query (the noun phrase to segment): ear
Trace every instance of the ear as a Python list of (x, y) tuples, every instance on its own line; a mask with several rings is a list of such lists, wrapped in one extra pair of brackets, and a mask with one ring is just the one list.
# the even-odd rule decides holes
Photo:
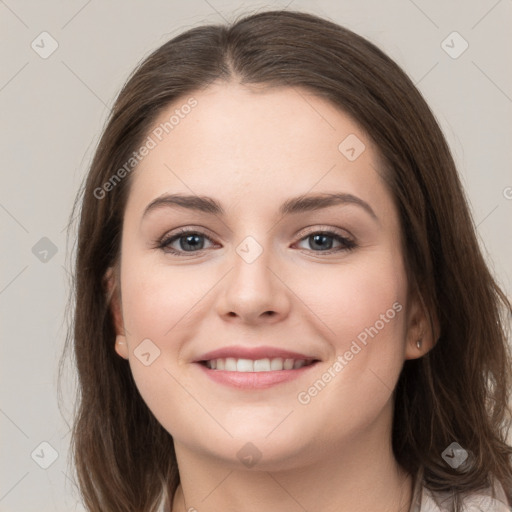
[(104, 276), (104, 286), (106, 290), (107, 297), (107, 301), (114, 324), (116, 332), (115, 351), (116, 349), (117, 354), (125, 359), (128, 359), (128, 348), (126, 343), (126, 339), (123, 319), (122, 314), (120, 291), (118, 284), (118, 276), (115, 267), (109, 267)]
[(405, 354), (405, 359), (414, 359), (422, 357), (434, 347), (439, 337), (439, 322), (435, 312), (429, 311), (426, 306), (420, 292), (416, 289), (413, 293), (409, 301), (407, 315), (407, 328)]

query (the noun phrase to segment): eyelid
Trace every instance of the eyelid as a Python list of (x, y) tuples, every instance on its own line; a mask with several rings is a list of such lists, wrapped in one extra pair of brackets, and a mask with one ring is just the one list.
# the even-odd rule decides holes
[(213, 242), (214, 235), (205, 227), (192, 225), (187, 225), (187, 226), (176, 228), (166, 233), (155, 241), (158, 242), (162, 242), (181, 235), (183, 236), (187, 234), (199, 234), (209, 239)]
[(302, 229), (298, 232), (296, 236), (300, 236), (301, 239), (310, 234), (321, 232), (330, 232), (351, 240), (355, 240), (355, 238), (348, 230), (328, 225), (321, 225), (315, 224)]
[[(302, 229), (293, 236), (302, 238), (312, 233), (323, 232), (332, 232), (345, 238), (354, 239), (353, 235), (348, 230), (329, 225), (313, 224)], [(209, 230), (201, 226), (189, 225), (187, 226), (174, 229), (160, 237), (158, 241), (162, 241), (181, 234), (187, 234), (190, 232), (203, 235), (212, 241), (213, 236)]]

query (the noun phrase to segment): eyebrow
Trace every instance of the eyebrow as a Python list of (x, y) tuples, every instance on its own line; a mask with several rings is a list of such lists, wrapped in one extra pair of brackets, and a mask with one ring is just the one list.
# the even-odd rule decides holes
[[(378, 218), (369, 204), (360, 198), (348, 193), (317, 193), (319, 194), (304, 195), (286, 200), (280, 207), (279, 212), (281, 216), (319, 210), (333, 206), (338, 205), (352, 204), (360, 207), (369, 214), (372, 218), (378, 222)], [(163, 194), (148, 204), (143, 213), (143, 218), (152, 211), (165, 207), (178, 207), (209, 214), (221, 216), (225, 216), (225, 211), (221, 204), (213, 198), (206, 196), (175, 194)]]

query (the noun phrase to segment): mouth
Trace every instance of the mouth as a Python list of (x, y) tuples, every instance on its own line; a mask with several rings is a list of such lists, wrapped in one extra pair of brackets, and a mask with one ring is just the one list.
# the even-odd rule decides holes
[(194, 361), (196, 365), (209, 379), (215, 383), (234, 388), (248, 390), (264, 389), (278, 384), (292, 381), (307, 373), (322, 361), (310, 355), (288, 351), (273, 347), (254, 347), (232, 346), (215, 350), (204, 354)]
[(310, 366), (319, 360), (314, 359), (274, 358), (251, 359), (228, 357), (226, 358), (218, 358), (201, 361), (198, 362), (210, 370), (233, 372), (275, 372), (289, 370), (297, 370), (306, 366)]

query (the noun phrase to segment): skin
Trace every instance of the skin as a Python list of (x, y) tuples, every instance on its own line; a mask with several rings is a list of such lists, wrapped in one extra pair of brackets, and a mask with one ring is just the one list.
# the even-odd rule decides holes
[[(401, 245), (399, 217), (393, 199), (382, 179), (377, 149), (355, 121), (325, 100), (294, 88), (272, 89), (221, 82), (193, 95), (199, 104), (142, 160), (134, 174), (124, 218), (119, 274), (107, 272), (111, 287), (121, 291), (113, 296), (112, 309), (117, 329), (116, 352), (128, 361), (140, 393), (154, 415), (174, 439), (181, 480), (172, 511), (259, 511), (263, 510), (384, 511), (409, 510), (413, 480), (397, 463), (390, 448), (394, 389), (405, 359), (420, 357), (432, 346), (426, 314), (408, 288)], [(229, 345), (273, 346), (317, 356), (321, 361), (303, 377), (262, 390), (240, 390), (212, 382), (192, 361), (205, 352)], [(324, 374), (361, 333), (397, 302), (403, 307), (308, 404), (301, 404), (296, 397)], [(355, 204), (336, 205), (325, 209), (279, 217), (278, 208), (286, 200), (304, 193), (341, 192), (353, 194), (370, 204), (378, 220)], [(211, 196), (223, 204), (225, 217), (167, 207), (156, 209), (143, 218), (145, 206), (165, 192)], [(356, 241), (358, 247), (326, 255), (308, 236), (328, 228)], [(205, 233), (200, 251), (186, 245), (187, 239), (175, 240), (171, 246), (184, 254), (178, 257), (156, 247), (156, 242), (181, 226)], [(365, 145), (365, 150), (351, 162), (337, 148), (349, 134), (355, 134)], [(235, 250), (248, 235), (261, 245), (263, 253), (249, 265)], [(148, 337), (161, 354), (146, 367), (133, 352)], [(243, 466), (236, 453), (250, 441), (263, 456), (253, 467)], [(169, 106), (154, 123), (156, 127), (187, 101), (185, 97)], [(329, 251), (344, 247), (336, 238), (328, 238)], [(421, 350), (415, 344), (422, 337)]]

